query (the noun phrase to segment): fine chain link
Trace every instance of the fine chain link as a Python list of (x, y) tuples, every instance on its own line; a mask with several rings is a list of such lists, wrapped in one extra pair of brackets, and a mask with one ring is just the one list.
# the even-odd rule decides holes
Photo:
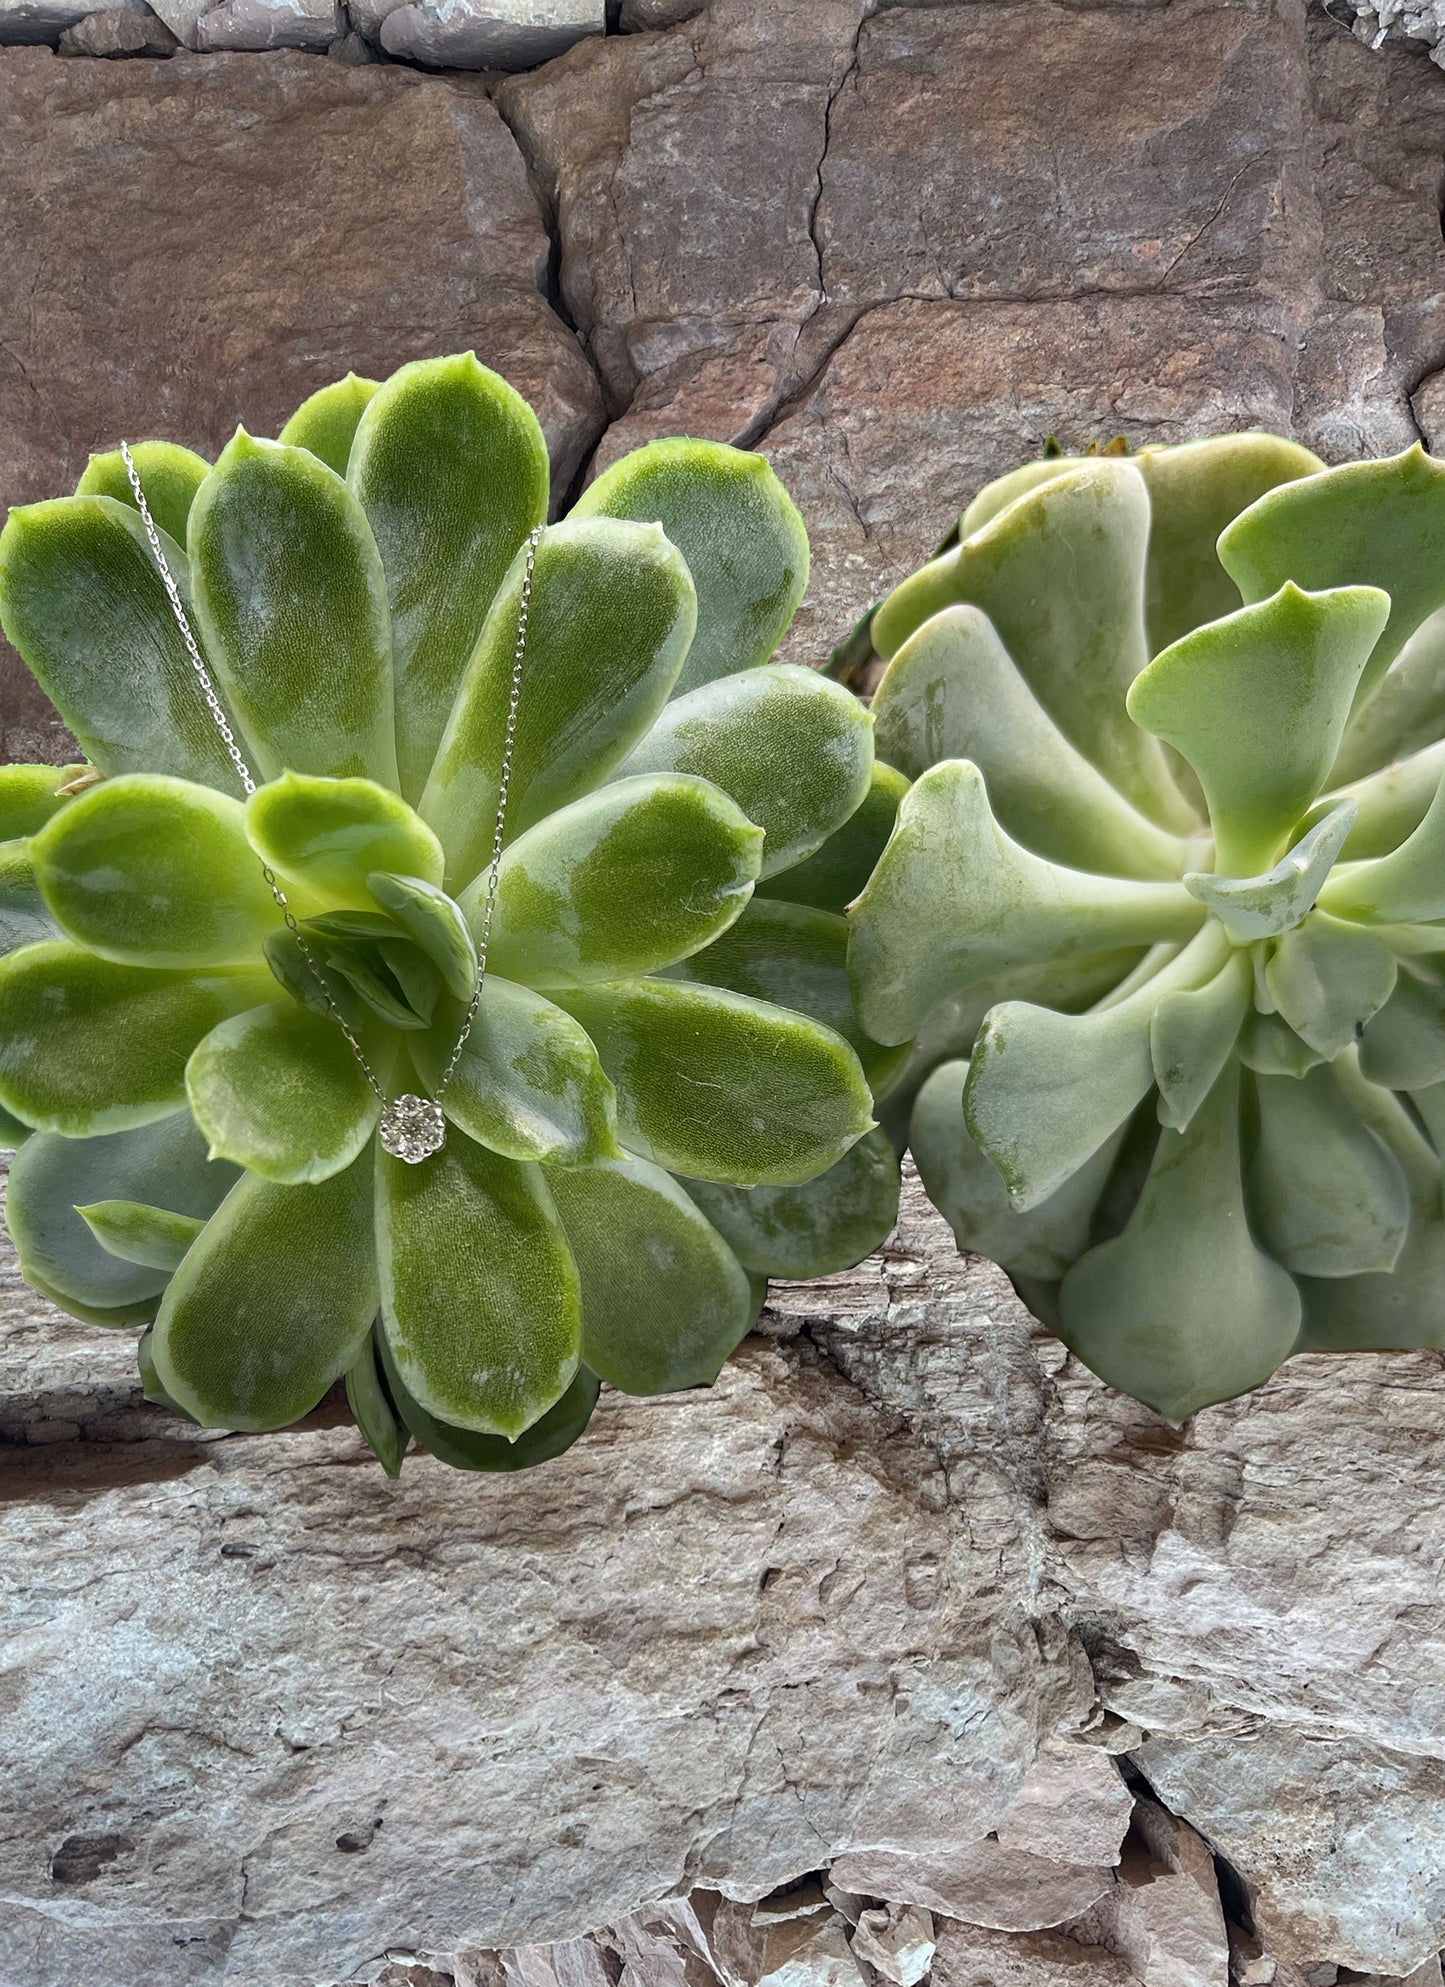
[[(482, 996), (493, 915), (497, 895), (535, 560), (543, 526), (537, 525), (528, 537), (499, 783), (499, 796), (478, 956), (478, 972), (471, 1000), (455, 1045), (435, 1089), (433, 1101), (439, 1103), (468, 1040)], [(129, 444), (123, 440), (119, 448), (155, 563), (200, 688), (248, 799), (257, 791), (256, 783), (240, 750), (213, 681), (199, 649), (147, 503)], [(305, 938), (273, 869), (259, 857), (261, 870), (284, 921), (296, 941), (333, 1018), (341, 1030), (374, 1095), (385, 1106), (385, 1094), (358, 1039), (341, 1010)]]

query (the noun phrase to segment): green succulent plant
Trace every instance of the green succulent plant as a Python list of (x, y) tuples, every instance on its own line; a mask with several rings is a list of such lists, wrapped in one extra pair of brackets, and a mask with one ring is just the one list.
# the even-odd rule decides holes
[(999, 1261), (1029, 1305), (1097, 1374), (1174, 1420), (1258, 1385), (1294, 1350), (1445, 1346), (1445, 789), (1445, 467), (1421, 451), (1330, 469), (1288, 440), (1245, 433), (1118, 458), (1042, 460), (984, 488), (939, 553), (878, 605), (868, 631), (886, 667), (873, 704), (878, 751), (913, 780), (886, 851), (851, 913), (850, 964), (861, 1023), (880, 1042), (919, 1038), (896, 1094), (913, 1102), (908, 1134), (924, 1186), (964, 1246)]
[(897, 1161), (872, 1121), (868, 1083), (901, 1060), (863, 1037), (849, 1000), (843, 910), (887, 836), (900, 783), (875, 769), (869, 719), (845, 690), (810, 671), (769, 663), (807, 580), (807, 542), (795, 509), (762, 457), (692, 440), (655, 442), (611, 466), (538, 542), (495, 920), (477, 1020), (445, 1095), (446, 1147), (414, 1168), (380, 1150), (377, 1102), (261, 872), (271, 866), (331, 992), (389, 1095), (434, 1089), (473, 990), (528, 536), (548, 515), (548, 452), (532, 409), (470, 355), (407, 365), (382, 385), (350, 378), (310, 398), (273, 442), (239, 431), (215, 464), (159, 441), (133, 451), (174, 574), (258, 789), (247, 804), (187, 659), (118, 453), (93, 457), (75, 496), (13, 510), (0, 540), (0, 619), (85, 752), (87, 768), (0, 769), (0, 1104), (15, 1147), (7, 1215), (28, 1281), (72, 1315), (104, 1326), (153, 1322), (139, 1353), (147, 1391), (208, 1425), (269, 1430), (304, 1416), (342, 1373), (357, 1423), (393, 1472), (411, 1434), (459, 1467), (511, 1469), (557, 1454), (585, 1427), (602, 1379), (642, 1395), (707, 1383), (754, 1320), (767, 1276), (838, 1268), (874, 1247), (893, 1220)]

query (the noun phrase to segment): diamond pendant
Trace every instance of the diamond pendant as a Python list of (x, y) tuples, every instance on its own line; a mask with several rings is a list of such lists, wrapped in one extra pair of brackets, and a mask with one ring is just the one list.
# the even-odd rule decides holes
[(440, 1107), (431, 1100), (408, 1093), (396, 1098), (386, 1106), (381, 1118), (379, 1132), (381, 1145), (389, 1154), (409, 1164), (418, 1164), (442, 1148), (446, 1137), (444, 1117)]

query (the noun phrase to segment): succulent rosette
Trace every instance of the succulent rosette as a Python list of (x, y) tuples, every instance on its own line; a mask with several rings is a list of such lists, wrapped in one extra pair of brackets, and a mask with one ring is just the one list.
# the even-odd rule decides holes
[[(868, 716), (837, 684), (769, 660), (803, 593), (808, 548), (798, 515), (762, 457), (692, 440), (655, 442), (612, 466), (537, 543), (494, 921), (477, 1017), (444, 1095), (446, 1146), (415, 1167), (380, 1148), (377, 1100), (306, 958), (309, 951), (387, 1096), (435, 1093), (475, 987), (528, 537), (548, 516), (548, 452), (532, 409), (471, 355), (407, 365), (383, 384), (349, 379), (312, 397), (273, 442), (239, 431), (215, 464), (161, 442), (133, 451), (163, 547), (257, 792), (247, 801), (184, 647), (118, 454), (93, 457), (75, 496), (13, 510), (0, 541), (0, 617), (81, 746), (89, 769), (0, 769), (0, 1096), (16, 1151), (7, 1214), (28, 1281), (74, 1315), (105, 1326), (154, 1321), (140, 1348), (147, 1389), (205, 1424), (265, 1430), (295, 1421), (344, 1373), (355, 1417), (390, 1470), (411, 1434), (461, 1467), (514, 1469), (565, 1449), (586, 1424), (602, 1379), (642, 1395), (707, 1383), (752, 1323), (766, 1276), (840, 1267), (874, 1247), (892, 1221), (897, 1162), (872, 1120), (868, 1080), (900, 1061), (862, 1036), (849, 1000), (843, 910), (887, 835), (896, 786), (875, 770)], [(278, 878), (305, 943), (284, 924), (261, 865)]]
[(1445, 1346), (1445, 791), (1445, 468), (1420, 451), (1331, 469), (1289, 441), (1245, 433), (1178, 447), (1037, 462), (983, 489), (938, 554), (875, 609), (868, 632), (886, 667), (873, 704), (878, 750), (912, 779), (894, 835), (851, 915), (851, 962), (860, 1020), (880, 1042), (919, 1038), (898, 1095), (914, 1099), (908, 1135), (926, 1188), (965, 1246), (998, 1260), (1032, 1308), (1097, 1374), (1173, 1419), (1258, 1385), (1294, 1350)]

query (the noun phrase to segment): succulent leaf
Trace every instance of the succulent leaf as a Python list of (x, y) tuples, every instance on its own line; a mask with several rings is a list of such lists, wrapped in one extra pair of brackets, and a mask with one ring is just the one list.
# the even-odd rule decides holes
[(284, 445), (306, 448), (340, 476), (345, 477), (357, 425), (379, 383), (350, 373), (341, 380), (325, 386), (306, 398), (284, 425), (278, 438)]
[(1365, 1026), (1391, 996), (1397, 976), (1397, 961), (1386, 945), (1366, 930), (1317, 911), (1280, 938), (1264, 970), (1267, 989), (1277, 1011), (1288, 1027), (1322, 1057), (1333, 1059), (1360, 1038)]
[(1404, 1245), (1410, 1210), (1408, 1183), (1399, 1162), (1346, 1100), (1331, 1068), (1321, 1065), (1300, 1078), (1262, 1075), (1256, 1079), (1259, 1126), (1248, 1174), (1251, 1223), (1260, 1242), (1287, 1271), (1314, 1277), (1344, 1277), (1393, 1269)]
[(389, 1477), (399, 1476), (410, 1439), (410, 1431), (394, 1406), (383, 1376), (374, 1330), (368, 1334), (356, 1358), (346, 1371), (345, 1386), (348, 1405), (359, 1430)]
[(82, 1139), (39, 1133), (27, 1140), (12, 1162), (5, 1215), (27, 1279), (38, 1276), (68, 1309), (68, 1299), (96, 1308), (116, 1308), (155, 1296), (165, 1287), (166, 1276), (158, 1266), (121, 1258), (102, 1244), (78, 1208), (109, 1196), (159, 1207), (181, 1217), (210, 1218), (237, 1178), (234, 1166), (208, 1161), (205, 1141), (182, 1110), (139, 1128)]
[(448, 1424), (428, 1412), (406, 1390), (385, 1337), (378, 1335), (377, 1346), (388, 1389), (411, 1434), (436, 1459), (453, 1468), (493, 1473), (507, 1473), (539, 1465), (564, 1453), (583, 1434), (596, 1405), (601, 1381), (582, 1365), (562, 1397), (515, 1441)]
[[(1008, 506), (990, 524), (898, 586), (874, 615), (873, 639), (885, 660), (930, 616), (953, 603), (981, 607), (1030, 688), (1063, 734), (1137, 810), (1164, 827), (1187, 834), (1193, 825), (1191, 811), (1173, 780), (1159, 745), (1128, 721), (1124, 695), (1146, 662), (1143, 592), (1149, 521), (1148, 494), (1138, 471), (1127, 461), (1099, 459), (1065, 477), (1046, 482)], [(1068, 586), (1040, 587), (1035, 576), (1042, 560), (1070, 574)]]
[(580, 499), (573, 516), (605, 516), (660, 524), (685, 560), (697, 587), (699, 628), (675, 687), (679, 696), (720, 678), (769, 662), (805, 593), (809, 567), (808, 541), (800, 516), (766, 459), (754, 453), (690, 437), (654, 441), (618, 460), (593, 481)]
[[(576, 1267), (541, 1168), (500, 1157), (454, 1129), (443, 1149), (421, 1167), (410, 1167), (380, 1151), (376, 1159), (376, 1215), (384, 1344), (407, 1393), (429, 1413), (454, 1426), (514, 1441), (563, 1397), (577, 1372), (581, 1341), (581, 1295)], [(487, 1238), (482, 1250), (473, 1239), (479, 1232)]]
[(370, 396), (357, 426), (345, 473), (369, 521), (385, 573), (394, 643), (397, 757), (402, 795), (415, 802), (425, 785), (478, 630), (518, 548), (547, 512), (549, 468), (545, 439), (532, 408), (500, 377), (467, 354), (406, 364)]
[(1388, 621), (1375, 644), (1358, 686), (1357, 703), (1362, 708), (1405, 643), (1428, 616), (1445, 604), (1445, 574), (1437, 552), (1445, 529), (1445, 468), (1416, 445), (1394, 458), (1345, 465), (1274, 489), (1234, 520), (1219, 538), (1219, 557), (1247, 602), (1258, 602), (1290, 582), (1312, 592), (1359, 584), (1382, 590), (1391, 602)]
[(367, 876), (367, 887), (373, 897), (407, 933), (437, 969), (449, 990), (463, 1001), (469, 1000), (477, 978), (478, 958), (475, 944), (460, 906), (424, 878), (374, 871)]
[(793, 665), (767, 665), (729, 676), (675, 699), (620, 769), (623, 775), (674, 772), (700, 776), (721, 787), (766, 834), (761, 873), (773, 876), (810, 856), (858, 809), (869, 791), (873, 759), (872, 730), (868, 715), (853, 696), (827, 679)]
[(1039, 859), (1003, 832), (993, 815), (981, 773), (968, 761), (946, 760), (917, 780), (900, 808), (897, 828), (851, 915), (850, 964), (860, 1019), (868, 1033), (881, 1043), (907, 1041), (938, 1002), (956, 990), (986, 982), (1005, 970), (1055, 957), (1186, 938), (1202, 924), (1203, 912), (1178, 883), (1124, 880), (1067, 868)]
[(1227, 1069), (1185, 1133), (1164, 1129), (1142, 1193), (1123, 1233), (1085, 1253), (1064, 1278), (1058, 1295), (1062, 1334), (1072, 1350), (1105, 1379), (1122, 1375), (1130, 1391), (1172, 1422), (1183, 1421), (1200, 1408), (1261, 1383), (1291, 1350), (1300, 1327), (1301, 1301), (1294, 1280), (1251, 1236), (1243, 1199), (1238, 1132), (1238, 1072)]
[(62, 934), (101, 958), (164, 967), (241, 965), (250, 961), (281, 918), (246, 837), (245, 812), (238, 801), (207, 788), (164, 776), (125, 775), (88, 789), (56, 816), (30, 843), (38, 887)]
[(1355, 804), (1345, 799), (1332, 808), (1265, 874), (1255, 877), (1218, 876), (1194, 871), (1182, 877), (1184, 888), (1211, 911), (1234, 943), (1243, 945), (1280, 935), (1299, 925), (1312, 910), (1354, 823)]
[(391, 628), (381, 559), (363, 510), (342, 479), (308, 450), (253, 438), (239, 429), (196, 494), (188, 522), (188, 544), (197, 631), (217, 684), (253, 744), (252, 776), (273, 780), (285, 770), (326, 777), (366, 777), (392, 788), (397, 782), (392, 683)]
[(874, 698), (873, 711), (878, 748), (885, 758), (915, 778), (941, 760), (966, 757), (979, 767), (1000, 826), (1035, 854), (1074, 866), (1145, 878), (1177, 877), (1188, 864), (1188, 845), (1141, 816), (1064, 737), (1022, 677), (985, 614), (974, 606), (958, 606), (935, 613), (895, 652)]
[(25, 945), (60, 936), (59, 928), (43, 898), (36, 874), (32, 844), (26, 840), (0, 841), (0, 956), (7, 955)]
[(268, 997), (269, 977), (254, 968), (156, 969), (107, 961), (65, 941), (47, 941), (22, 948), (0, 962), (0, 1105), (34, 1127), (78, 1138), (138, 1126), (174, 1112), (185, 1104), (184, 1068), (192, 1049), (219, 1021)]
[[(626, 1148), (680, 1174), (740, 1186), (800, 1184), (826, 1171), (871, 1125), (870, 1095), (855, 1053), (833, 1030), (786, 1009), (717, 988), (644, 978), (607, 986), (572, 989), (557, 998), (584, 1025), (617, 1092), (620, 1130)], [(770, 1081), (765, 1095), (745, 1081), (743, 1071), (766, 1067)]]
[(259, 1431), (284, 1426), (308, 1412), (354, 1360), (375, 1315), (378, 1298), (375, 1250), (372, 1246), (371, 1164), (365, 1155), (323, 1183), (283, 1187), (248, 1172), (236, 1183), (172, 1277), (157, 1313), (152, 1348), (156, 1372), (167, 1394), (202, 1425)]
[[(586, 1030), (566, 1012), (539, 994), (489, 971), (468, 1039), (444, 1095), (444, 1111), (470, 1138), (507, 1158), (589, 1166), (623, 1156), (617, 1144), (616, 1096)], [(417, 1038), (411, 1052), (421, 1078), (434, 1089), (459, 1031), (463, 1008), (448, 1004), (431, 1030)]]
[(1320, 889), (1322, 907), (1340, 916), (1384, 924), (1427, 922), (1445, 918), (1445, 780), (1444, 776), (1427, 811), (1415, 830), (1392, 851), (1371, 861), (1343, 867)]
[(378, 1119), (378, 1103), (338, 1027), (290, 1000), (249, 1009), (220, 1023), (194, 1048), (185, 1069), (186, 1094), (195, 1123), (210, 1142), (210, 1152), (273, 1182), (297, 1184), (321, 1181), (349, 1166), (368, 1145)]
[(122, 1261), (169, 1273), (174, 1271), (206, 1224), (206, 1217), (191, 1216), (129, 1200), (108, 1199), (75, 1209), (100, 1245), (109, 1254)]
[(1415, 1091), (1445, 1080), (1445, 982), (1413, 965), (1402, 962), (1390, 997), (1366, 1025), (1359, 1039), (1360, 1069), (1369, 1081), (1390, 1090)]
[(891, 835), (908, 782), (906, 776), (875, 758), (867, 794), (856, 810), (815, 854), (777, 877), (762, 877), (755, 889), (755, 898), (777, 898), (842, 915), (863, 889)]
[(361, 910), (374, 910), (376, 904), (366, 881), (373, 872), (401, 873), (440, 885), (445, 858), (434, 834), (400, 797), (369, 780), (319, 778), (286, 772), (259, 789), (246, 808), (246, 830), (255, 853), (286, 877), (306, 885), (317, 897)]
[(1185, 1131), (1228, 1063), (1250, 1006), (1253, 983), (1250, 961), (1242, 951), (1231, 952), (1213, 978), (1198, 986), (1165, 993), (1157, 1000), (1150, 1022), (1150, 1056), (1158, 1090), (1160, 1122), (1177, 1131)]
[(582, 1351), (584, 1366), (627, 1394), (653, 1395), (711, 1383), (753, 1321), (749, 1281), (737, 1258), (678, 1183), (660, 1168), (630, 1156), (583, 1167), (549, 1169), (547, 1178), (580, 1275), (584, 1321)]
[[(733, 922), (748, 900), (758, 869), (764, 835), (719, 788), (692, 776), (663, 774), (623, 780), (560, 809), (509, 846), (500, 865), (490, 956), (500, 974), (546, 990), (618, 979), (670, 966), (707, 945)], [(484, 916), (486, 877), (481, 877), (463, 893), (460, 906), (477, 934)]]
[[(615, 769), (662, 711), (690, 647), (697, 621), (696, 593), (686, 563), (658, 526), (601, 519), (570, 519), (548, 529), (537, 546), (525, 650), (526, 693), (517, 709), (507, 818), (512, 837), (589, 791)], [(505, 574), (466, 667), (457, 699), (419, 806), (446, 846), (448, 887), (456, 890), (478, 875), (490, 855), (508, 718), (525, 563), (522, 551)]]
[[(0, 535), (0, 617), (5, 631), (77, 740), (87, 760), (103, 773), (165, 773), (235, 792), (235, 771), (198, 688), (195, 675), (135, 509), (115, 498), (86, 495), (13, 508)], [(161, 533), (161, 543), (182, 599), (189, 603), (188, 563), (183, 549)]]
[(1275, 862), (1288, 835), (1324, 787), (1339, 746), (1360, 675), (1389, 613), (1389, 600), (1376, 589), (1357, 587), (1310, 595), (1288, 582), (1272, 597), (1195, 631), (1155, 658), (1128, 691), (1127, 710), (1135, 721), (1173, 745), (1196, 771), (1207, 798), (1218, 850), (1217, 870), (1225, 876), (1253, 876)]
[(87, 769), (77, 765), (63, 768), (47, 765), (12, 764), (0, 767), (0, 843), (34, 835), (67, 804), (68, 797), (61, 790)]
[[(200, 454), (165, 441), (143, 441), (132, 445), (131, 455), (147, 495), (147, 504), (158, 527), (180, 546), (185, 544), (188, 515), (196, 492), (212, 466)], [(137, 509), (123, 457), (118, 449), (91, 455), (76, 488), (77, 496), (98, 495), (112, 498)]]
[(689, 1197), (726, 1241), (743, 1268), (759, 1275), (797, 1279), (829, 1275), (852, 1267), (884, 1242), (896, 1222), (899, 1191), (899, 1162), (892, 1144), (881, 1128), (876, 1127), (858, 1140), (833, 1166), (806, 1184), (741, 1189), (693, 1179), (684, 1182)]

